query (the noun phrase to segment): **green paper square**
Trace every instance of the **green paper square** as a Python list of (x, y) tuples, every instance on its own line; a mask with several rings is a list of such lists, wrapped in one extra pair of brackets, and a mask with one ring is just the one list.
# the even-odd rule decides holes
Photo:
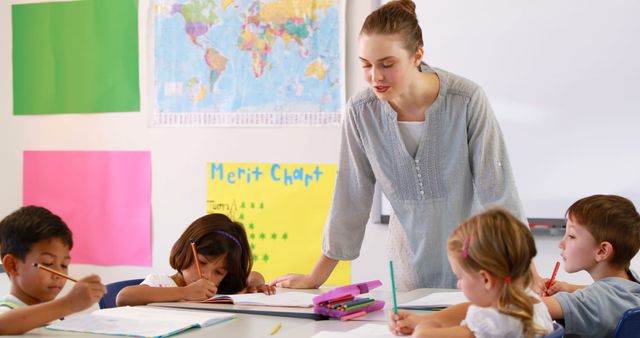
[(139, 111), (138, 40), (137, 0), (83, 0), (77, 1), (12, 5), (13, 62), (13, 101), (14, 115)]

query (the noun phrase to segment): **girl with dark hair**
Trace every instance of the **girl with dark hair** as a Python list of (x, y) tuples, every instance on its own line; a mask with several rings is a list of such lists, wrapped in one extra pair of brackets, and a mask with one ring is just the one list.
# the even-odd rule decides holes
[[(214, 213), (203, 216), (192, 223), (174, 244), (170, 256), (170, 264), (177, 272), (172, 275), (154, 274), (148, 275), (140, 285), (127, 287), (121, 290), (116, 299), (118, 306), (127, 305), (141, 305), (153, 302), (165, 302), (185, 300), (205, 300), (216, 294), (229, 294), (245, 292), (263, 292), (267, 294), (275, 293), (275, 287), (266, 285), (263, 277), (260, 273), (251, 271), (252, 265), (252, 255), (244, 227), (239, 223), (233, 221), (223, 214)], [(198, 262), (194, 261), (197, 253)]]

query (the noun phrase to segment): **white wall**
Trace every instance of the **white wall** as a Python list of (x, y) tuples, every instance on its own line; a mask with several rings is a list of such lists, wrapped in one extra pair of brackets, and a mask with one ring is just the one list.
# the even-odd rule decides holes
[[(158, 272), (169, 271), (168, 258), (169, 249), (186, 225), (205, 212), (206, 186), (203, 182), (206, 173), (204, 163), (212, 161), (253, 162), (287, 162), (336, 163), (340, 136), (338, 127), (308, 128), (149, 128), (147, 122), (148, 97), (150, 93), (149, 68), (144, 57), (149, 35), (144, 29), (144, 23), (149, 19), (147, 11), (149, 0), (140, 0), (140, 54), (142, 113), (120, 113), (81, 115), (12, 116), (11, 35), (10, 2), (2, 1), (0, 7), (0, 75), (0, 115), (0, 188), (0, 215), (5, 215), (22, 205), (22, 150), (148, 150), (152, 152), (153, 266), (149, 268), (131, 267), (106, 267), (71, 264), (71, 274), (78, 276), (96, 272), (107, 282), (143, 276), (152, 271)], [(388, 265), (384, 250), (380, 250), (386, 238), (386, 225), (369, 224), (360, 258), (354, 261), (352, 267), (352, 279), (356, 281), (380, 279), (388, 285)], [(347, 97), (365, 87), (357, 60), (357, 33), (373, 1), (347, 1), (347, 77)], [(558, 255), (557, 238), (537, 239), (540, 254), (536, 260), (540, 273), (548, 276)], [(560, 272), (559, 278), (576, 282), (589, 282), (588, 276), (569, 277)], [(3, 275), (0, 279), (0, 294), (9, 289), (6, 279)], [(517, 172), (523, 168), (516, 167), (518, 184), (524, 184), (527, 178)], [(436, 28), (431, 28), (424, 33), (427, 44)], [(519, 149), (511, 146), (512, 157), (527, 156), (512, 154)], [(477, 50), (465, 50), (472, 56)], [(544, 153), (539, 153), (540, 161), (544, 160)], [(436, 51), (430, 50), (427, 53), (427, 58)], [(474, 74), (463, 74), (475, 80)], [(437, 48), (447, 49), (452, 47), (444, 45)], [(528, 132), (538, 135), (537, 131)]]
[[(631, 199), (636, 206), (640, 206), (640, 140), (637, 136), (640, 117), (637, 99), (640, 88), (640, 24), (636, 17), (640, 10), (640, 2), (620, 0), (607, 1), (583, 0), (517, 2), (506, 0), (469, 1), (465, 0), (433, 0), (428, 2), (417, 1), (417, 12), (424, 36), (426, 60), (433, 65), (467, 77), (481, 85), (487, 93), (503, 130), (519, 191), (527, 216), (531, 218), (563, 218), (566, 210), (575, 200), (595, 193), (618, 194)], [(542, 275), (549, 275), (558, 257), (557, 238), (537, 238), (539, 252), (538, 267)], [(586, 273), (570, 277), (577, 282), (591, 282)], [(632, 266), (637, 270), (640, 266), (637, 257)], [(563, 273), (558, 278), (570, 278)]]
[[(106, 267), (72, 264), (70, 270), (71, 275), (82, 276), (89, 273), (98, 273), (107, 282), (143, 276), (152, 271), (158, 272), (169, 271), (168, 256), (170, 248), (187, 225), (205, 212), (206, 190), (206, 162), (234, 162), (336, 163), (339, 144), (339, 127), (293, 128), (149, 128), (146, 112), (149, 106), (150, 87), (148, 62), (144, 58), (149, 35), (143, 28), (148, 19), (149, 0), (140, 0), (139, 31), (142, 113), (124, 113), (30, 116), (12, 116), (11, 23), (11, 3), (41, 2), (33, 1), (0, 2), (0, 75), (0, 137), (0, 188), (0, 215), (4, 216), (22, 205), (22, 150), (147, 150), (152, 152), (152, 238), (153, 244), (152, 267)], [(348, 1), (347, 6), (347, 46), (347, 68), (358, 71), (347, 76), (347, 96), (365, 87), (356, 64), (354, 40), (366, 13), (370, 12), (370, 2)], [(5, 275), (0, 277), (0, 294), (9, 289)], [(356, 272), (354, 279), (360, 279)]]

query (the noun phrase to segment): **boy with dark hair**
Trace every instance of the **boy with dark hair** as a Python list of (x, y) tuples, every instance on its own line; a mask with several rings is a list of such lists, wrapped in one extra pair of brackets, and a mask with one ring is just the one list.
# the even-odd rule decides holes
[(552, 296), (543, 298), (553, 319), (564, 319), (565, 337), (577, 336), (584, 337), (611, 337), (620, 318), (624, 311), (631, 308), (640, 307), (640, 283), (630, 270), (630, 262), (640, 247), (640, 216), (632, 202), (625, 198), (613, 195), (595, 195), (578, 200), (568, 209), (566, 233), (559, 245), (564, 263), (565, 270), (570, 273), (586, 270), (595, 282), (588, 286), (573, 285), (562, 282), (556, 282), (545, 291)]
[(35, 206), (27, 206), (19, 209), (0, 221), (0, 252), (3, 265), (12, 284), (10, 294), (0, 298), (0, 334), (20, 334), (37, 327), (45, 325), (52, 321), (87, 308), (98, 301), (107, 291), (97, 275), (91, 275), (80, 280), (73, 287), (68, 294), (58, 299), (54, 299), (64, 286), (66, 279), (38, 267), (39, 264), (67, 275), (70, 258), (69, 253), (73, 245), (72, 233), (65, 223), (56, 215), (44, 208)]

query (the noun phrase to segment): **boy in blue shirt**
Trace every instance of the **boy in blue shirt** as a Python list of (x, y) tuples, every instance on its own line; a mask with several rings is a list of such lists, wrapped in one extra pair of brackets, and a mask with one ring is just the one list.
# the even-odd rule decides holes
[(568, 209), (566, 233), (559, 245), (564, 263), (565, 271), (571, 273), (586, 270), (595, 282), (588, 286), (573, 285), (563, 282), (556, 282), (545, 292), (552, 297), (543, 298), (553, 319), (564, 319), (565, 337), (611, 337), (621, 316), (627, 309), (640, 307), (640, 284), (629, 269), (631, 260), (640, 249), (640, 217), (632, 202), (625, 198), (613, 195), (594, 195), (577, 201)]
[(91, 275), (79, 280), (65, 296), (55, 299), (64, 286), (66, 279), (43, 269), (37, 268), (38, 264), (67, 275), (70, 258), (69, 253), (73, 245), (72, 233), (65, 223), (56, 215), (43, 207), (28, 206), (21, 208), (9, 215), (0, 222), (0, 252), (3, 265), (11, 282), (11, 293), (0, 298), (0, 334), (20, 334), (70, 314), (87, 308), (98, 301), (107, 290), (97, 275)]

